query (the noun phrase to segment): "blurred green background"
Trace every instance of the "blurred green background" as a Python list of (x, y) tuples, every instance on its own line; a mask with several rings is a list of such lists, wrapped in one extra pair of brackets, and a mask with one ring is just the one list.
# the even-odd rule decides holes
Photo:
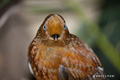
[(35, 80), (34, 77), (30, 74), (27, 63), (27, 53), (28, 47), (30, 43), (34, 37), (37, 31), (37, 30), (43, 21), (46, 16), (51, 13), (59, 14), (63, 16), (66, 21), (66, 23), (71, 33), (76, 35), (90, 46), (94, 51), (99, 58), (104, 67), (106, 75), (115, 75), (115, 77), (109, 77), (109, 80), (120, 80), (120, 1), (118, 0), (0, 0), (0, 80)]

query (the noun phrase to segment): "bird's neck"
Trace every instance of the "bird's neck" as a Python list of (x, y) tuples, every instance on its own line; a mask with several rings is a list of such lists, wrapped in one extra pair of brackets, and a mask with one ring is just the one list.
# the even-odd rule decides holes
[(44, 45), (51, 46), (64, 46), (69, 44), (69, 41), (61, 40), (56, 41), (52, 40), (42, 40), (42, 42)]

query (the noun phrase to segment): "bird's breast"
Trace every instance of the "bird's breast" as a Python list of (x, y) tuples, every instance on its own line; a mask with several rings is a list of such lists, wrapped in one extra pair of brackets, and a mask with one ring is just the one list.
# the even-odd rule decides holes
[(49, 68), (58, 69), (59, 65), (61, 62), (62, 58), (64, 54), (64, 48), (60, 47), (50, 47), (42, 45), (39, 46), (40, 50), (39, 48), (39, 54), (38, 52), (39, 56), (38, 54), (39, 58), (39, 62), (38, 62), (40, 66)]

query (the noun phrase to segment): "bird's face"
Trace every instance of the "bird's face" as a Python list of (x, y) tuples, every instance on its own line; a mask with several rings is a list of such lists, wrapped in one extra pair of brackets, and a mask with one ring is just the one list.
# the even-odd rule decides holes
[(46, 18), (41, 27), (42, 27), (41, 30), (42, 28), (41, 33), (41, 34), (45, 34), (43, 36), (44, 39), (54, 41), (56, 42), (61, 40), (67, 36), (65, 35), (69, 33), (64, 20), (60, 15), (52, 14), (50, 15), (48, 15), (50, 16)]

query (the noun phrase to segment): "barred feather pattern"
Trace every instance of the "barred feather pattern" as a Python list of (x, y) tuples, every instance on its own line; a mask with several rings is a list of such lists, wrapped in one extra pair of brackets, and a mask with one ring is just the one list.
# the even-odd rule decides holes
[(34, 74), (37, 80), (106, 80), (106, 78), (102, 77), (95, 77), (93, 76), (98, 74), (100, 75), (104, 75), (104, 70), (102, 65), (98, 58), (90, 47), (74, 35), (70, 34), (69, 44), (62, 46), (47, 46), (41, 42), (43, 41), (39, 39), (38, 40), (38, 36), (36, 36), (30, 45), (28, 55), (30, 59), (31, 66)]

